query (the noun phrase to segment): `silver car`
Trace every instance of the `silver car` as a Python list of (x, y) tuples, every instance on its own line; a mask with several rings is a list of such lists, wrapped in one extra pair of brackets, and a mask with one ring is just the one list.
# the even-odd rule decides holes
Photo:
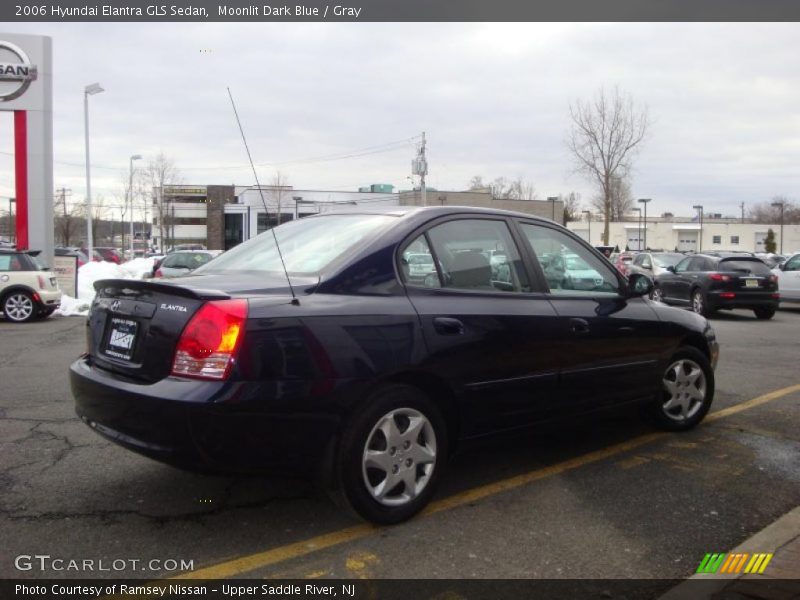
[(154, 273), (154, 277), (172, 278), (182, 276), (192, 272), (197, 268), (209, 262), (218, 255), (222, 254), (222, 250), (187, 250), (183, 251), (176, 251), (171, 253), (165, 257)]

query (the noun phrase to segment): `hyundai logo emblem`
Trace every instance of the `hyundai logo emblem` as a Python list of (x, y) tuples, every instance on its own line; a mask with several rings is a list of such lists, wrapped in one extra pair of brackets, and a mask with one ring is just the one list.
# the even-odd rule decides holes
[(111, 304), (110, 306), (111, 310), (116, 312), (119, 309), (120, 305), (121, 304), (119, 300), (114, 300)]

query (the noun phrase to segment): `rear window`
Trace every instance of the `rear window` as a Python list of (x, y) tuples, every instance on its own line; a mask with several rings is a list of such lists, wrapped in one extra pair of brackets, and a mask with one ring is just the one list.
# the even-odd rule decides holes
[[(288, 272), (298, 274), (318, 274), (335, 260), (366, 239), (371, 238), (397, 221), (396, 217), (389, 215), (348, 214), (306, 218), (288, 222), (273, 229), (280, 245), (280, 250)], [(256, 272), (282, 272), (281, 257), (276, 248), (273, 230), (268, 230), (230, 250), (209, 264), (200, 268), (197, 273), (237, 271)]]
[(164, 261), (162, 266), (167, 267), (195, 269), (209, 262), (214, 257), (207, 253), (195, 252), (187, 252), (183, 253), (169, 255)]
[(747, 260), (742, 258), (732, 259), (727, 259), (723, 258), (719, 263), (718, 268), (721, 271), (733, 271), (756, 275), (770, 275), (770, 270), (768, 266), (758, 259)]

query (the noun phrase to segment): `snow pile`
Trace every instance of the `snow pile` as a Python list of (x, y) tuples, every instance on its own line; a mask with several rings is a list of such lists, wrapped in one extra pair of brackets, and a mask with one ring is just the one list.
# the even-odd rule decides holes
[(60, 308), (54, 313), (66, 316), (87, 316), (90, 305), (95, 296), (94, 283), (102, 279), (142, 279), (152, 272), (153, 259), (147, 258), (138, 258), (119, 265), (111, 262), (90, 262), (85, 264), (78, 269), (78, 299), (66, 295), (62, 295)]

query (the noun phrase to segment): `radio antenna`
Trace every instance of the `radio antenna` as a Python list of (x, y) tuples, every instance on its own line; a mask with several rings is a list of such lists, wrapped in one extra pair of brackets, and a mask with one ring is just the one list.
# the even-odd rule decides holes
[[(234, 113), (246, 151), (253, 173), (263, 206), (268, 220), (270, 215), (258, 177), (246, 138), (230, 88), (228, 86), (227, 89)], [(271, 230), (276, 247), (287, 281), (292, 298), (292, 305), (299, 305), (300, 303), (294, 291), (286, 265), (282, 254), (274, 227)]]

